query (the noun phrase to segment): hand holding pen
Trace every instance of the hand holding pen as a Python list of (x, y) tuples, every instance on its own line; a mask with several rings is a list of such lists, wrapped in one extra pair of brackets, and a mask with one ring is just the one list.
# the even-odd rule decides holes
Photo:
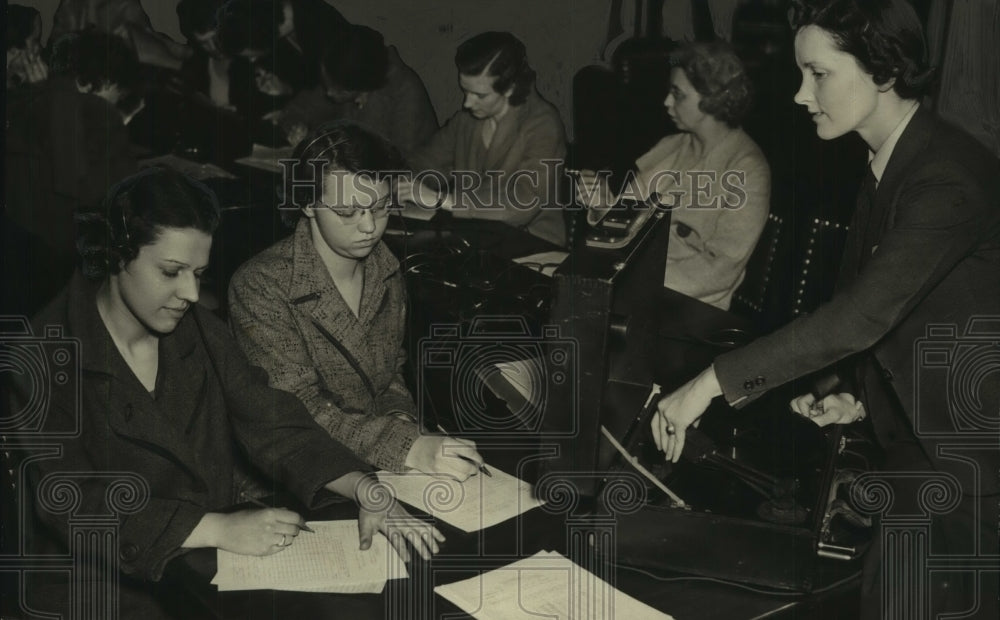
[[(484, 464), (483, 457), (477, 452), (475, 442), (461, 438), (448, 436), (446, 433), (441, 435), (421, 435), (412, 445), (405, 462), (406, 466), (431, 475), (445, 475), (463, 482), (478, 471), (491, 476)], [(438, 430), (445, 433), (439, 426)]]
[[(306, 524), (304, 520), (296, 513), (283, 508), (278, 509), (287, 512), (291, 514), (295, 514), (298, 518), (294, 524), (299, 529), (307, 532), (314, 533), (316, 532)], [(258, 499), (243, 493), (243, 497), (249, 502), (261, 508), (275, 508)], [(292, 519), (285, 519), (291, 524)], [(279, 545), (283, 547), (288, 545)]]
[[(475, 465), (480, 472), (492, 478), (492, 473), (487, 468), (484, 461), (480, 455), (478, 459), (473, 458), (468, 455), (460, 453), (456, 453), (455, 456)], [(443, 434), (448, 435), (447, 431), (439, 424), (437, 426), (437, 430)], [(468, 440), (461, 439), (460, 441), (468, 443), (474, 447), (475, 443)]]

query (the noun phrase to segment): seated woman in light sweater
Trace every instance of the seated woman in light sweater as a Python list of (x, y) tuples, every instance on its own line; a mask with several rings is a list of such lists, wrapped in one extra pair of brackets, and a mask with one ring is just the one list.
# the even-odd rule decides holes
[(764, 154), (739, 125), (750, 104), (750, 82), (742, 64), (728, 44), (717, 41), (688, 45), (674, 55), (670, 92), (663, 105), (681, 133), (667, 136), (636, 161), (637, 174), (630, 176), (621, 194), (615, 197), (607, 186), (607, 176), (583, 170), (577, 189), (577, 200), (592, 208), (587, 221), (594, 226), (609, 208), (623, 198), (645, 201), (652, 197), (661, 207), (673, 211), (664, 286), (724, 309), (729, 309), (733, 293), (744, 279), (745, 268), (764, 227), (769, 212), (770, 172)]

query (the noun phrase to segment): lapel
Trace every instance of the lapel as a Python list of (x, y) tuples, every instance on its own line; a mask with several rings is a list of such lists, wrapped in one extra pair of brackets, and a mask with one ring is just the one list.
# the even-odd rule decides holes
[(364, 366), (373, 356), (363, 349), (369, 340), (366, 330), (388, 299), (387, 281), (399, 270), (399, 263), (383, 243), (378, 243), (365, 262), (365, 281), (357, 318), (352, 312), (337, 289), (313, 245), (309, 221), (302, 217), (297, 225), (292, 245), (292, 268), (290, 292), (290, 303), (312, 323), (307, 339), (320, 339), (324, 342), (329, 341), (368, 376), (375, 370)]
[(926, 148), (935, 125), (933, 114), (921, 106), (914, 114), (894, 147), (876, 191), (869, 224), (872, 228), (874, 244), (867, 244), (862, 250), (862, 265), (870, 259), (872, 252), (885, 233), (895, 208), (897, 194), (913, 159)]
[[(527, 115), (529, 106), (531, 106), (533, 94), (529, 94), (528, 98), (523, 104), (510, 107), (507, 113), (499, 122), (490, 146), (486, 151), (484, 165), (479, 168), (483, 170), (505, 169), (504, 161), (512, 150), (519, 135), (519, 130), (524, 124), (524, 119)], [(482, 145), (482, 122), (478, 125), (476, 137)]]
[(87, 282), (78, 271), (71, 284), (68, 307), (74, 309), (67, 321), (72, 331), (80, 339), (81, 369), (96, 388), (106, 412), (109, 427), (117, 434), (169, 458), (200, 480), (191, 441), (186, 439), (185, 431), (190, 431), (196, 416), (203, 415), (206, 385), (203, 364), (190, 362), (195, 349), (193, 318), (189, 315), (184, 318), (173, 333), (163, 337), (160, 342), (156, 401), (151, 397), (125, 362), (103, 324), (96, 306), (97, 284)]

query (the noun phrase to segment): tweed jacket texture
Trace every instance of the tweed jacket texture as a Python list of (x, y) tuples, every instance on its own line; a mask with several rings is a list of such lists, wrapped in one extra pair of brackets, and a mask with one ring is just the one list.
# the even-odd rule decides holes
[(271, 386), (295, 394), (322, 427), (372, 465), (394, 471), (403, 471), (406, 454), (420, 433), (415, 422), (416, 407), (400, 373), (406, 358), (403, 348), (406, 316), (406, 292), (397, 260), (383, 243), (379, 243), (365, 261), (365, 281), (358, 316), (354, 315), (338, 291), (313, 245), (309, 220), (302, 218), (293, 234), (244, 264), (232, 278), (229, 293), (229, 316), (234, 335), (251, 361), (268, 371)]

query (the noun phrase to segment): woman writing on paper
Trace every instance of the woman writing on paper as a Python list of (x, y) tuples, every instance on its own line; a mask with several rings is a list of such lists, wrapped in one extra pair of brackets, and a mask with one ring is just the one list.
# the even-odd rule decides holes
[(413, 469), (432, 474), (444, 474), (465, 481), (483, 462), (472, 441), (422, 432), (416, 420), (417, 408), (402, 378), (406, 316), (405, 286), (398, 262), (382, 241), (395, 188), (388, 173), (403, 169), (401, 155), (389, 142), (351, 122), (338, 121), (318, 128), (298, 145), (287, 183), (285, 215), (296, 221), (294, 234), (244, 264), (231, 280), (229, 298), (230, 319), (237, 340), (250, 360), (267, 370), (273, 387), (298, 395), (318, 424), (372, 465), (398, 473)]
[[(358, 500), (361, 546), (366, 549), (376, 531), (385, 532), (404, 558), (409, 558), (404, 538), (426, 559), (443, 538), (435, 528), (413, 518), (389, 498), (379, 505), (377, 483), (363, 473), (367, 466), (315, 424), (295, 396), (267, 387), (265, 372), (249, 364), (218, 319), (198, 306), (199, 280), (207, 266), (213, 233), (221, 215), (213, 193), (201, 184), (170, 170), (152, 169), (130, 177), (111, 190), (102, 209), (82, 218), (80, 244), (84, 267), (34, 321), (35, 334), (49, 334), (58, 326), (61, 339), (76, 339), (78, 357), (56, 361), (78, 371), (70, 381), (52, 383), (44, 431), (51, 436), (76, 428), (76, 434), (63, 441), (61, 457), (35, 460), (30, 471), (39, 498), (38, 511), (44, 539), (65, 547), (71, 515), (61, 514), (63, 489), (74, 486), (79, 500), (72, 514), (105, 514), (126, 501), (115, 499), (124, 488), (135, 502), (118, 510), (126, 513), (117, 530), (117, 559), (122, 575), (99, 574), (94, 579), (121, 579), (121, 617), (160, 613), (157, 584), (169, 562), (192, 548), (213, 547), (241, 554), (268, 556), (294, 543), (303, 522), (300, 515), (283, 509), (229, 511), (236, 498), (233, 471), (242, 451), (262, 470), (283, 484), (309, 508), (322, 503), (322, 489)], [(14, 385), (15, 402), (27, 407), (32, 401), (32, 384)], [(65, 581), (47, 589), (50, 601), (66, 601)]]

